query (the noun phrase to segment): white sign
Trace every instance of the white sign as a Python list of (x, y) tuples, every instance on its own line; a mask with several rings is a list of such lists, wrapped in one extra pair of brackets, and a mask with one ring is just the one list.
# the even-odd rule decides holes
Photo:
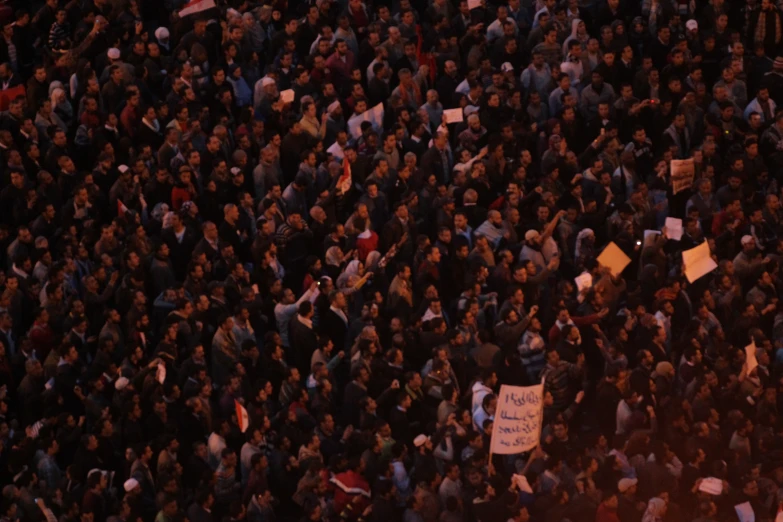
[(750, 502), (745, 502), (745, 503), (734, 505), (735, 511), (740, 521), (741, 522), (755, 522), (755, 514)]
[(631, 260), (614, 242), (610, 242), (599, 256), (597, 260), (601, 265), (610, 268), (612, 275), (616, 277), (620, 275), (626, 267), (630, 264)]
[(354, 139), (358, 139), (361, 135), (361, 124), (366, 121), (370, 122), (376, 131), (381, 129), (383, 125), (384, 113), (383, 103), (381, 103), (361, 114), (352, 116), (348, 122), (348, 128), (351, 135)]
[(670, 165), (672, 189), (674, 194), (692, 187), (695, 173), (695, 166), (693, 158), (690, 158), (685, 160), (672, 160)]
[(689, 282), (692, 283), (717, 268), (717, 265), (712, 258), (708, 242), (705, 241), (697, 247), (681, 252), (685, 270), (685, 274)]
[(665, 221), (666, 233), (669, 238), (675, 241), (680, 241), (682, 237), (683, 233), (683, 224), (681, 219), (677, 218), (667, 217)]
[(160, 384), (164, 384), (166, 377), (166, 368), (164, 363), (160, 362), (159, 362), (157, 366), (156, 377), (157, 379)]
[(280, 91), (280, 96), (279, 100), (284, 103), (288, 104), (293, 102), (295, 98), (295, 93), (292, 89), (288, 89), (281, 92)]
[(461, 108), (455, 109), (447, 109), (443, 111), (442, 122), (449, 124), (461, 122), (463, 121), (463, 112)]
[(749, 374), (758, 366), (758, 362), (756, 356), (757, 347), (753, 338), (751, 344), (745, 347), (746, 360), (747, 374)]
[(543, 382), (538, 385), (526, 387), (510, 386), (506, 385), (501, 386), (496, 409), (490, 446), (490, 452), (496, 454), (516, 454), (531, 450), (539, 445), (543, 419), (544, 387)]
[(585, 289), (592, 287), (593, 281), (592, 275), (588, 272), (584, 272), (578, 276), (574, 279), (577, 289), (581, 293)]

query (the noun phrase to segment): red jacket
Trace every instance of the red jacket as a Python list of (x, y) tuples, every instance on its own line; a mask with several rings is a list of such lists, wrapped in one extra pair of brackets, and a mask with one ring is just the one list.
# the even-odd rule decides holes
[(613, 511), (606, 507), (606, 505), (602, 502), (599, 506), (596, 513), (595, 522), (620, 522), (616, 509)]
[(335, 486), (334, 505), (335, 513), (341, 514), (341, 516), (350, 520), (356, 520), (370, 503), (371, 494), (369, 485), (361, 475), (351, 470), (333, 476), (330, 482)]
[[(596, 313), (590, 315), (581, 317), (579, 316), (572, 316), (571, 319), (574, 325), (579, 328), (597, 323), (601, 320)], [(551, 328), (548, 334), (549, 347), (555, 347), (559, 341), (560, 335), (560, 329), (556, 322)]]

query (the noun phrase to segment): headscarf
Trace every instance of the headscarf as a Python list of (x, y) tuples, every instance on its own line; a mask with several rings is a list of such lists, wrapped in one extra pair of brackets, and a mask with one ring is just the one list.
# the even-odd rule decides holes
[(375, 267), (382, 258), (382, 255), (377, 251), (371, 251), (368, 255), (365, 261), (365, 268), (368, 270)]
[(665, 501), (656, 497), (649, 500), (647, 507), (642, 519), (642, 522), (658, 522), (662, 520), (662, 518), (666, 511), (666, 505)]
[(332, 246), (326, 251), (325, 258), (326, 264), (338, 267), (340, 266), (343, 260), (344, 255), (340, 247), (336, 246)]
[(592, 245), (588, 245), (586, 241), (587, 239), (595, 237), (594, 231), (589, 228), (585, 228), (579, 232), (576, 239), (575, 252), (575, 260), (577, 261), (583, 256), (588, 256), (592, 255)]
[(572, 40), (576, 40), (585, 45), (589, 39), (589, 34), (585, 34), (584, 36), (580, 37), (578, 34), (578, 27), (579, 23), (582, 23), (582, 19), (576, 18), (571, 21), (571, 34), (565, 40), (562, 47), (563, 51), (563, 56), (567, 56), (568, 52), (569, 45)]

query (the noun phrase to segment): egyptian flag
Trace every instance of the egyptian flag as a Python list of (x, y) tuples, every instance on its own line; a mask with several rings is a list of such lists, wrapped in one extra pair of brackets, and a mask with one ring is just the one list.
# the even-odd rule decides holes
[(249, 424), (249, 416), (246, 408), (235, 399), (235, 407), (237, 419), (237, 422), (241, 432), (245, 433), (248, 428)]
[(179, 16), (183, 17), (205, 11), (216, 7), (215, 0), (189, 0), (179, 12)]
[(337, 188), (341, 190), (342, 194), (345, 195), (351, 189), (352, 183), (352, 178), (351, 167), (349, 162), (347, 158), (343, 158), (343, 173), (338, 180), (337, 184)]
[(123, 203), (121, 199), (118, 198), (117, 201), (118, 213), (118, 217), (124, 217), (124, 216), (129, 210), (127, 206)]
[[(423, 33), (422, 35), (421, 25), (417, 24), (416, 26), (417, 44), (417, 59), (419, 66), (426, 65), (429, 67), (429, 74), (431, 83), (435, 81), (437, 63), (431, 52), (424, 53), (422, 52), (423, 40)], [(414, 76), (417, 71), (413, 71)]]

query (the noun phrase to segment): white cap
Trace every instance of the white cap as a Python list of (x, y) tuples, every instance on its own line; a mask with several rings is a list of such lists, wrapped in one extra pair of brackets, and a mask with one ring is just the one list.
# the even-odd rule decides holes
[(118, 171), (123, 174), (126, 173), (129, 169), (130, 168), (126, 165), (123, 164), (118, 166)]
[(156, 29), (154, 34), (157, 40), (165, 40), (169, 38), (170, 34), (168, 29), (164, 27), (158, 27), (160, 28)]
[(685, 25), (687, 30), (697, 30), (698, 28), (698, 23), (695, 19), (691, 19), (687, 21)]
[(107, 53), (108, 58), (112, 60), (116, 60), (120, 59), (121, 53), (120, 55), (120, 50), (116, 48), (110, 48)]
[(501, 71), (504, 72), (510, 72), (514, 71), (514, 69), (513, 65), (509, 62), (504, 62), (501, 66)]
[(338, 108), (341, 106), (339, 101), (333, 101), (327, 108), (327, 112), (329, 113), (333, 112)]
[(421, 435), (416, 436), (413, 442), (415, 447), (420, 447), (424, 445), (431, 438), (423, 434), (419, 434)]
[(275, 85), (275, 80), (269, 77), (264, 77), (262, 80), (262, 87), (266, 87), (270, 86)]
[(478, 107), (477, 107), (473, 105), (467, 105), (463, 110), (464, 116), (468, 116), (472, 114), (480, 112), (479, 111)]
[(121, 391), (126, 388), (129, 384), (129, 379), (123, 376), (120, 376), (115, 383), (115, 388), (117, 391)]
[(131, 479), (126, 480), (123, 485), (124, 490), (128, 493), (132, 491), (140, 485), (137, 479), (133, 478), (129, 478)]
[(531, 229), (526, 232), (524, 237), (526, 241), (531, 241), (539, 237), (540, 235), (538, 231)]

